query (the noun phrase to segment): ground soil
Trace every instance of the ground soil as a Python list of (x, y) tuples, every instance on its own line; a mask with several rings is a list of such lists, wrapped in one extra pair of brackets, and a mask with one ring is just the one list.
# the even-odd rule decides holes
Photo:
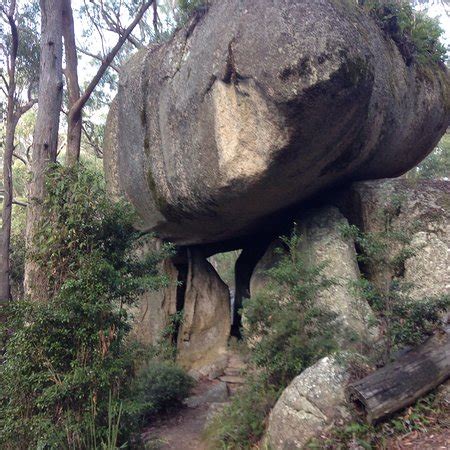
[[(207, 447), (202, 437), (208, 411), (209, 404), (204, 404), (195, 408), (183, 407), (175, 411), (169, 411), (154, 421), (149, 427), (145, 429), (142, 435), (143, 440), (147, 443), (147, 448), (151, 449), (172, 450), (206, 450)], [(201, 379), (192, 391), (192, 395), (199, 395), (205, 392), (212, 387), (212, 385), (218, 381), (212, 381), (205, 379)]]

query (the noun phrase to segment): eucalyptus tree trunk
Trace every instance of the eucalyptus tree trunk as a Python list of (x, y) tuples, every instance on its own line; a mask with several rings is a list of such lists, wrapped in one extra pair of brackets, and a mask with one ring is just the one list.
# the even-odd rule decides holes
[(61, 107), (63, 83), (62, 78), (62, 31), (63, 27), (62, 4), (61, 0), (40, 0), (41, 15), (40, 70), (38, 98), (38, 109), (34, 133), (32, 149), (31, 174), (32, 178), (29, 184), (29, 204), (27, 212), (26, 240), (27, 248), (27, 256), (25, 266), (25, 293), (31, 300), (45, 300), (47, 296), (47, 277), (43, 270), (33, 260), (32, 255), (35, 243), (35, 236), (41, 221), (43, 209), (43, 202), (46, 196), (45, 183), (45, 177), (51, 163), (56, 162), (60, 111)]
[(15, 112), (16, 70), (16, 62), (18, 50), (18, 32), (14, 17), (16, 10), (16, 1), (11, 1), (7, 15), (8, 21), (11, 31), (11, 45), (8, 58), (9, 62), (8, 67), (8, 89), (5, 144), (3, 159), (3, 173), (4, 187), (2, 211), (2, 224), (0, 232), (0, 306), (8, 302), (11, 298), (10, 277), (10, 244), (13, 192), (12, 169), (12, 163), (14, 148), (14, 139), (18, 118)]
[[(8, 92), (5, 145), (3, 159), (3, 173), (4, 187), (2, 213), (2, 225), (0, 233), (0, 306), (6, 303), (11, 299), (10, 278), (10, 246), (11, 228), (12, 210), (13, 192), (12, 169), (12, 163), (14, 147), (14, 141), (15, 131), (17, 124), (17, 117), (14, 113), (14, 95)], [(15, 90), (15, 82), (14, 78), (9, 77), (9, 89), (13, 94)]]
[(74, 24), (71, 0), (61, 0), (63, 4), (63, 31), (65, 55), (66, 64), (65, 73), (65, 77), (67, 82), (68, 96), (67, 141), (66, 164), (70, 167), (74, 166), (79, 159), (81, 143), (82, 125), (82, 110), (73, 107), (80, 98), (80, 91), (78, 77), (78, 63)]

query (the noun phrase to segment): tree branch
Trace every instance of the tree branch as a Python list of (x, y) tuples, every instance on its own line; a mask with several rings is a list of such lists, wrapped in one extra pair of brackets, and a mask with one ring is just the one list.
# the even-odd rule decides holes
[(90, 146), (94, 149), (95, 153), (98, 158), (103, 158), (103, 153), (99, 145), (96, 143), (87, 129), (83, 123), (82, 128), (83, 132)]
[(15, 200), (13, 200), (12, 203), (19, 206), (26, 207), (29, 205), (26, 203)]
[(0, 76), (5, 85), (5, 86), (8, 91), (9, 87), (9, 84), (4, 75), (2, 74), (0, 74)]
[(152, 4), (154, 0), (148, 0), (141, 6), (133, 21), (132, 21), (111, 51), (107, 54), (100, 66), (96, 74), (87, 87), (85, 91), (78, 101), (73, 106), (73, 113), (74, 115), (79, 113), (87, 102), (98, 83), (126, 40), (147, 10)]
[(22, 162), (27, 166), (28, 164), (27, 160), (23, 157), (20, 155), (14, 152), (13, 155), (14, 157), (18, 159)]
[(38, 101), (38, 99), (37, 98), (29, 100), (26, 104), (25, 104), (21, 106), (18, 108), (18, 112), (19, 116), (21, 116), (30, 110)]
[[(81, 53), (83, 54), (99, 61), (102, 62), (104, 61), (104, 58), (103, 58), (99, 55), (94, 54), (80, 47), (77, 47), (77, 50)], [(110, 67), (118, 73), (119, 73), (119, 69), (115, 64), (111, 63), (110, 62)]]

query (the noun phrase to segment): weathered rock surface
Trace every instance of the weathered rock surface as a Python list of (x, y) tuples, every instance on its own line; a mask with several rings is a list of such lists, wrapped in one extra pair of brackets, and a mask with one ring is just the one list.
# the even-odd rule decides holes
[[(143, 293), (139, 298), (136, 304), (131, 308), (130, 312), (132, 316), (132, 325), (131, 336), (143, 344), (155, 344), (162, 336), (163, 331), (169, 324), (170, 320), (170, 316), (176, 313), (177, 303), (177, 291), (178, 271), (170, 258), (165, 258), (159, 265), (159, 269), (167, 279), (167, 287), (157, 290), (149, 290)], [(157, 239), (143, 239), (139, 243), (135, 251), (138, 256), (143, 257), (150, 252), (157, 251), (161, 248), (161, 242)]]
[(449, 124), (450, 102), (449, 80), (446, 70), (436, 65), (423, 69), (416, 64), (407, 65), (395, 44), (355, 2), (330, 0), (305, 1), (277, 0), (214, 0), (206, 14), (196, 17), (167, 43), (139, 51), (125, 66), (121, 74), (118, 97), (109, 117), (104, 158), (107, 171), (136, 207), (143, 220), (143, 228), (156, 231), (159, 236), (180, 244), (216, 242), (248, 234), (266, 222), (268, 217), (307, 198), (321, 190), (343, 181), (397, 176), (413, 166), (430, 152)]
[(266, 438), (270, 447), (275, 450), (289, 450), (305, 448), (306, 444), (321, 432), (331, 428), (334, 422), (339, 419), (346, 418), (350, 415), (345, 402), (345, 386), (349, 379), (349, 375), (346, 364), (335, 357), (326, 357), (307, 369), (294, 379), (284, 391), (271, 412)]
[[(341, 227), (349, 223), (336, 207), (329, 206), (311, 210), (296, 220), (298, 231), (302, 238), (299, 250), (305, 257), (305, 262), (314, 267), (323, 264), (323, 276), (336, 283), (321, 292), (317, 300), (326, 310), (334, 312), (337, 316), (336, 331), (340, 341), (347, 344), (355, 340), (359, 342), (367, 342), (370, 338), (368, 323), (371, 314), (371, 310), (367, 302), (359, 298), (350, 290), (349, 283), (359, 281), (360, 274), (357, 262), (354, 242), (343, 237)], [(266, 274), (267, 270), (275, 265), (280, 255), (279, 251), (282, 246), (281, 239), (276, 239), (269, 247), (265, 254), (256, 267), (251, 280), (251, 295), (255, 295), (261, 289), (266, 288), (269, 281)]]
[(360, 273), (357, 262), (357, 255), (354, 243), (351, 239), (343, 238), (342, 227), (348, 225), (348, 221), (336, 207), (324, 207), (309, 212), (298, 220), (300, 233), (304, 237), (299, 250), (304, 253), (312, 266), (316, 266), (324, 264), (323, 275), (336, 283), (320, 293), (318, 300), (326, 309), (335, 313), (339, 324), (343, 332), (341, 340), (349, 342), (354, 338), (359, 342), (368, 342), (370, 338), (368, 323), (372, 312), (367, 302), (352, 292), (350, 285), (360, 280)]
[(178, 348), (177, 360), (179, 364), (188, 369), (195, 370), (204, 375), (212, 368), (217, 369), (218, 362), (223, 361), (223, 368), (227, 366), (228, 359), (226, 354), (228, 337), (230, 332), (231, 320), (230, 301), (228, 288), (211, 265), (202, 254), (194, 250), (190, 250), (188, 274), (184, 299), (184, 310), (182, 323), (178, 335), (177, 349)]
[[(412, 243), (415, 247), (415, 255), (407, 260), (402, 277), (407, 282), (412, 283), (413, 287), (411, 294), (418, 299), (437, 295), (450, 294), (450, 181), (436, 180), (427, 180), (413, 181), (402, 179), (354, 183), (350, 190), (341, 195), (341, 206), (350, 220), (366, 232), (379, 232), (385, 229), (388, 214), (391, 230), (412, 231)], [(387, 272), (386, 267), (382, 270), (377, 266), (368, 266), (368, 276), (381, 287), (386, 278), (392, 278), (395, 274)], [(394, 245), (393, 252), (397, 251)]]

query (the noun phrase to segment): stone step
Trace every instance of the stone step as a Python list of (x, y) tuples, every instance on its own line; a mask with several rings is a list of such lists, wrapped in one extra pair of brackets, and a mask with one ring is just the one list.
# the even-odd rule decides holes
[(219, 380), (224, 382), (228, 384), (244, 384), (245, 380), (246, 379), (240, 376), (230, 376), (227, 375), (219, 377)]
[(246, 369), (242, 368), (229, 367), (225, 368), (224, 373), (225, 376), (241, 376), (243, 372)]

